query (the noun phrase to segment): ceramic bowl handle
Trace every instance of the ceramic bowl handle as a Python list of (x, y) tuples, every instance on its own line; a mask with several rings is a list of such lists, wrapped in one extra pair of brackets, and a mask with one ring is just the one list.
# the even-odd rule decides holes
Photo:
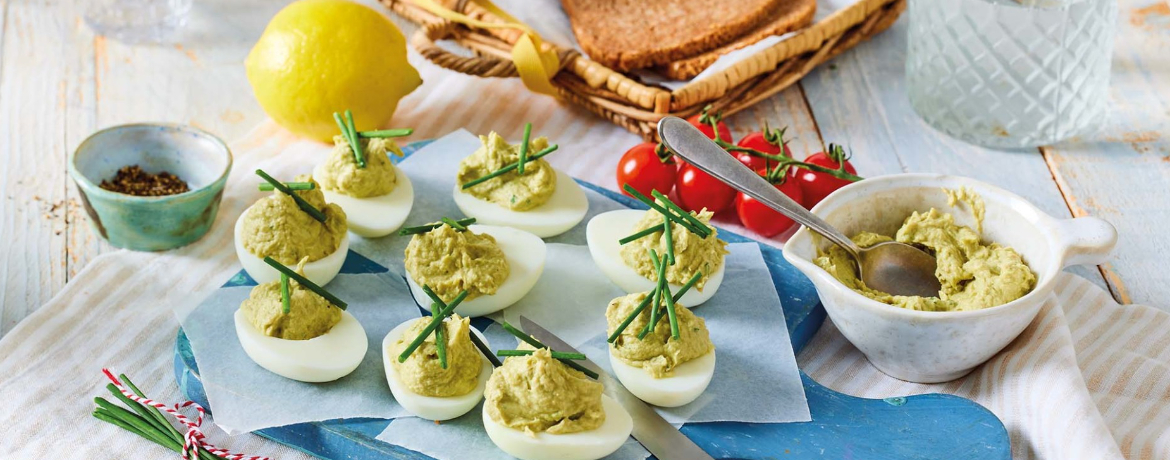
[(1117, 241), (1117, 232), (1114, 226), (1105, 220), (1094, 217), (1082, 217), (1078, 218), (1061, 220), (1057, 222), (1061, 240), (1064, 249), (1063, 262), (1064, 267), (1075, 265), (1098, 265), (1107, 261)]

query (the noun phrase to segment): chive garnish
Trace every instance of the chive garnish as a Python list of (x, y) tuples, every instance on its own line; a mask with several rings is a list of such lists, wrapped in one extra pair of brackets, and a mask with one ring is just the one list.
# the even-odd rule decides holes
[(630, 193), (633, 197), (644, 203), (651, 208), (663, 214), (665, 218), (679, 224), (688, 230), (704, 238), (708, 235), (707, 229), (693, 226), (688, 220), (682, 217), (678, 216), (659, 205), (653, 200), (642, 194), (628, 184), (624, 184), (623, 189)]
[(352, 135), (346, 122), (338, 112), (334, 112), (333, 115), (334, 119), (340, 130), (342, 135), (345, 139), (347, 144), (349, 144), (356, 163), (358, 162), (356, 140)]
[(458, 305), (467, 297), (468, 291), (463, 289), (451, 302), (441, 309), (438, 315), (432, 315), (432, 319), (424, 329), (398, 357), (399, 363), (404, 362), (441, 323), (447, 316), (451, 314)]
[(343, 301), (316, 284), (279, 262), (266, 255), (263, 261), (283, 274), (324, 298), (332, 304), (342, 310), (347, 309), (347, 304)]
[[(413, 227), (402, 228), (399, 232), (400, 236), (426, 233), (444, 225), (444, 222), (438, 222), (436, 223), (429, 224)], [(465, 227), (472, 224), (476, 223), (476, 218), (467, 218), (456, 221), (455, 222), (460, 225)]]
[(659, 231), (664, 231), (667, 221), (662, 224), (656, 225), (640, 231), (619, 240), (619, 245), (624, 245), (648, 235), (655, 233)]
[[(561, 360), (582, 360), (587, 359), (586, 355), (581, 353), (565, 352), (551, 351), (550, 353), (552, 357)], [(499, 356), (506, 357), (526, 356), (530, 355), (535, 351), (531, 350), (499, 350), (495, 353)]]
[(458, 231), (462, 232), (468, 229), (462, 224), (447, 217), (442, 217), (441, 222), (453, 228)]
[(351, 142), (355, 160), (359, 168), (366, 168), (366, 161), (363, 149), (359, 139), (356, 133), (356, 127), (352, 115), (352, 111), (347, 109), (344, 114), (347, 126), (348, 136)]
[(531, 133), (532, 125), (531, 123), (525, 123), (524, 133), (520, 149), (517, 170), (518, 174), (523, 175), (525, 171), (525, 164), (527, 161), (527, 157), (529, 146), (529, 141)]
[[(291, 190), (300, 191), (313, 190), (315, 187), (314, 183), (310, 182), (285, 182), (284, 185)], [(258, 184), (259, 191), (272, 191), (276, 189), (272, 184), (265, 182)]]
[[(493, 365), (493, 367), (498, 367), (502, 364), (498, 358), (494, 355), (486, 344), (473, 332), (469, 332), (469, 337), (473, 343), (479, 350)], [(432, 300), (433, 304), (439, 305), (441, 311), (447, 305), (429, 286), (425, 285), (421, 288), (427, 296)], [(433, 307), (432, 308), (432, 314), (434, 314)]]
[(384, 138), (403, 137), (412, 134), (414, 130), (411, 128), (404, 128), (400, 129), (388, 129), (382, 130), (362, 131), (357, 133), (360, 137), (367, 138)]
[(668, 262), (670, 265), (674, 265), (675, 261), (674, 246), (672, 227), (664, 218), (663, 229), (664, 227), (664, 234), (666, 242), (666, 251), (664, 263)]
[[(447, 361), (445, 327), (436, 327), (435, 332), (437, 353), (442, 370), (447, 368)], [(437, 316), (440, 312), (440, 307), (438, 303), (431, 302), (431, 308), (432, 316)]]
[[(503, 328), (521, 340), (536, 348), (543, 348), (552, 350), (547, 346), (529, 335), (517, 329), (505, 321), (500, 324)], [(599, 378), (598, 374), (568, 359), (559, 359), (559, 361), (572, 368), (581, 372), (595, 380)]]
[(669, 208), (677, 213), (697, 228), (701, 229), (703, 232), (702, 237), (704, 238), (711, 233), (709, 226), (690, 213), (680, 208), (667, 197), (656, 190), (651, 190), (652, 196), (661, 201)]
[(290, 189), (260, 169), (258, 169), (254, 172), (261, 177), (276, 189), (290, 196), (302, 210), (319, 222), (325, 222), (326, 216), (319, 210), (310, 204)]
[(664, 298), (665, 291), (664, 286), (666, 285), (665, 272), (666, 264), (658, 256), (654, 249), (648, 249), (657, 275), (657, 285), (654, 292), (654, 299), (649, 322), (638, 335), (638, 339), (644, 339), (646, 335), (654, 330), (660, 319), (660, 313), (661, 305), (664, 301), (669, 302), (669, 299)]
[(285, 273), (281, 273), (280, 286), (282, 305), (282, 312), (285, 314), (289, 314), (291, 309), (289, 278)]
[(653, 299), (653, 293), (647, 295), (639, 304), (614, 331), (607, 339), (607, 342), (613, 343), (616, 339), (650, 303)]
[(680, 331), (673, 297), (670, 292), (669, 283), (663, 283), (661, 290), (665, 305), (664, 308), (666, 309), (671, 332), (671, 337), (676, 340), (680, 340)]
[(677, 292), (673, 296), (673, 301), (678, 302), (688, 290), (692, 288), (697, 282), (701, 277), (703, 273), (700, 271), (696, 271), (684, 286)]
[[(514, 162), (488, 174), (463, 184), (460, 188), (466, 189), (491, 179), (518, 168), (519, 162)], [(527, 162), (532, 162), (557, 150), (558, 145), (554, 144), (527, 158)]]

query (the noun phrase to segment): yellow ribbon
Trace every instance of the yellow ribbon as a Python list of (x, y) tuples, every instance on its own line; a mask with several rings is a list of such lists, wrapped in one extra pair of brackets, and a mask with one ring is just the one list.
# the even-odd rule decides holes
[(430, 0), (409, 0), (414, 4), (444, 19), (477, 28), (508, 28), (520, 30), (523, 34), (518, 38), (511, 51), (512, 60), (522, 81), (526, 87), (535, 92), (556, 96), (556, 91), (550, 80), (559, 69), (559, 59), (553, 49), (544, 47), (542, 39), (535, 31), (492, 3), (488, 0), (469, 0), (505, 21), (504, 23), (480, 21), (446, 8)]

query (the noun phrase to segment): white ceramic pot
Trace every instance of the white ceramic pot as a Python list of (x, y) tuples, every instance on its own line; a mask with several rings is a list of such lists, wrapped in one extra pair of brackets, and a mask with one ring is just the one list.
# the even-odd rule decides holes
[(865, 230), (892, 236), (912, 211), (925, 211), (933, 207), (954, 214), (958, 223), (975, 228), (975, 220), (966, 206), (950, 207), (941, 189), (967, 187), (982, 197), (986, 205), (983, 239), (1015, 248), (1039, 277), (1034, 291), (1008, 304), (976, 311), (948, 312), (929, 312), (908, 310), (877, 302), (851, 290), (813, 263), (819, 249), (832, 244), (802, 227), (784, 245), (784, 257), (813, 281), (826, 311), (842, 334), (863, 352), (875, 367), (893, 377), (911, 382), (934, 383), (960, 378), (1004, 348), (1034, 319), (1045, 299), (1051, 294), (1057, 274), (1068, 265), (1104, 263), (1116, 242), (1116, 229), (1106, 221), (1096, 218), (1054, 219), (1019, 196), (974, 179), (936, 174), (900, 174), (867, 179), (842, 188), (821, 201), (812, 211), (850, 236)]

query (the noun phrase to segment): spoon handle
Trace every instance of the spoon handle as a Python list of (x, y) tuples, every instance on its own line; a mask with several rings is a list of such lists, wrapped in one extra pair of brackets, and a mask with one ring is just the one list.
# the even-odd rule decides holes
[(688, 163), (812, 230), (852, 253), (856, 258), (860, 251), (852, 240), (784, 194), (758, 174), (749, 168), (713, 142), (709, 138), (688, 122), (676, 117), (666, 117), (658, 122), (658, 133), (664, 144)]

